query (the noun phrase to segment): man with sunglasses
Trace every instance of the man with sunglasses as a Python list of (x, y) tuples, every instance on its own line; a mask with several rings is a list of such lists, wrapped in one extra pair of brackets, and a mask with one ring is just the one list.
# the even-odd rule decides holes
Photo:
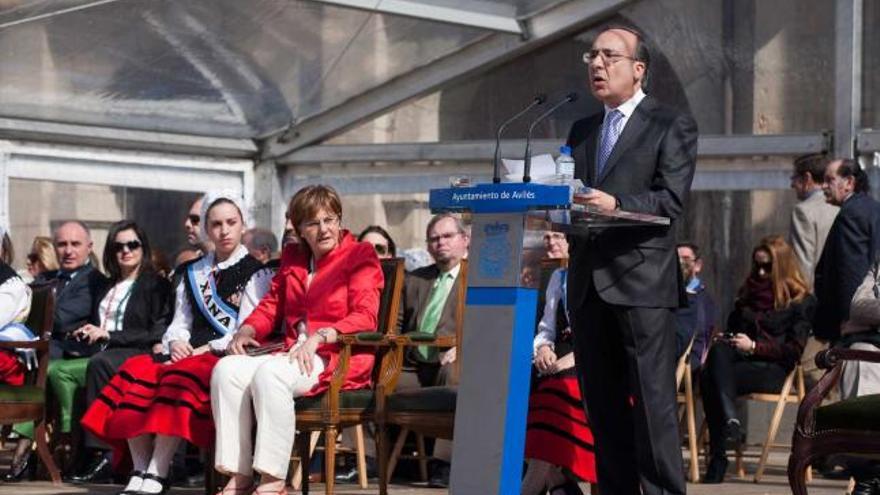
[(674, 232), (677, 220), (683, 216), (695, 169), (698, 127), (689, 113), (670, 107), (643, 91), (651, 56), (642, 35), (630, 27), (603, 28), (584, 57), (591, 93), (603, 106), (603, 110), (573, 124), (567, 143), (576, 162), (575, 173), (591, 190), (576, 196), (575, 201), (605, 210), (619, 209), (671, 218), (672, 226), (593, 230), (587, 235), (571, 235), (568, 297), (578, 372), (595, 440), (599, 492), (630, 495), (685, 494), (675, 391), (676, 309), (687, 303), (679, 268)]

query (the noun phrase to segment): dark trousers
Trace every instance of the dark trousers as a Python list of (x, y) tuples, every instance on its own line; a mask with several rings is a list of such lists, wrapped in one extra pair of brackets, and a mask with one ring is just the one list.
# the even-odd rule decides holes
[(684, 494), (686, 489), (681, 454), (674, 373), (676, 364), (674, 310), (667, 308), (641, 308), (612, 305), (601, 300), (595, 290), (591, 289), (582, 305), (571, 312), (578, 375), (595, 441), (597, 475), (600, 494), (635, 495)]
[[(90, 358), (86, 373), (86, 404), (89, 405), (96, 401), (101, 392), (125, 361), (131, 357), (146, 353), (146, 350), (133, 348), (115, 348), (99, 352)], [(108, 448), (90, 433), (86, 433), (84, 442), (86, 447), (105, 450)]]
[(754, 360), (744, 355), (725, 342), (717, 342), (710, 350), (700, 378), (700, 387), (710, 435), (710, 451), (712, 455), (720, 457), (725, 455), (724, 427), (729, 420), (737, 418), (735, 400), (740, 395), (759, 392), (768, 393), (778, 393), (781, 389), (788, 372), (782, 365), (774, 362)]

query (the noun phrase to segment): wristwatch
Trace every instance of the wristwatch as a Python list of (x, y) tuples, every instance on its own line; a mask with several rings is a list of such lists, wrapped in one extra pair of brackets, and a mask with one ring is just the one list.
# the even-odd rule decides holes
[(316, 334), (320, 336), (325, 344), (329, 342), (329, 337), (331, 329), (326, 328), (322, 328), (317, 331)]

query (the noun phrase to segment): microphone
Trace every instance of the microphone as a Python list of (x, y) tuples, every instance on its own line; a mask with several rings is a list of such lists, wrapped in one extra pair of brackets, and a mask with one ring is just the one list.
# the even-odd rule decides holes
[(566, 104), (576, 101), (579, 98), (577, 93), (572, 92), (566, 95), (564, 99), (557, 103), (533, 120), (528, 129), (524, 159), (523, 182), (527, 183), (531, 181), (530, 173), (531, 163), (531, 156), (530, 141), (533, 130), (536, 126), (540, 122), (550, 115), (560, 107)]
[(498, 129), (496, 135), (496, 143), (494, 155), (493, 183), (500, 183), (500, 160), (499, 156), (501, 135), (508, 125), (521, 117), (530, 110), (536, 106), (543, 104), (546, 100), (546, 95), (542, 94), (538, 94), (531, 102), (528, 106), (501, 124)]

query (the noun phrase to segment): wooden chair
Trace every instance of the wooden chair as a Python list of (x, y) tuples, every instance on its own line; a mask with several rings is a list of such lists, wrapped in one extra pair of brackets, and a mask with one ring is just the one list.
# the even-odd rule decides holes
[(828, 370), (816, 385), (806, 395), (799, 407), (788, 465), (788, 478), (793, 495), (807, 495), (806, 483), (810, 473), (809, 467), (817, 458), (839, 453), (877, 456), (880, 452), (880, 422), (876, 421), (880, 413), (880, 395), (866, 395), (822, 406), (822, 402), (838, 384), (845, 361), (860, 361), (880, 363), (880, 352), (835, 348), (820, 352), (816, 357), (816, 363), (820, 368)]
[(54, 284), (32, 285), (32, 300), (30, 313), (26, 325), (40, 338), (32, 342), (0, 342), (0, 348), (9, 350), (20, 349), (34, 349), (37, 355), (38, 366), (34, 376), (29, 377), (28, 383), (22, 386), (0, 385), (0, 424), (8, 424), (35, 421), (35, 442), (39, 458), (47, 470), (54, 485), (61, 484), (61, 475), (52, 456), (47, 442), (46, 419), (46, 380), (49, 361), (49, 340), (53, 326), (55, 301)]
[(699, 453), (697, 447), (697, 439), (695, 411), (695, 400), (692, 371), (690, 363), (690, 355), (694, 341), (694, 337), (692, 337), (686, 349), (680, 357), (678, 361), (675, 374), (677, 395), (677, 401), (680, 405), (679, 412), (679, 423), (684, 419), (686, 423), (688, 438), (688, 446), (690, 453), (690, 464), (689, 475), (691, 482), (695, 483), (699, 481)]
[[(393, 339), (398, 322), (398, 315), (404, 282), (404, 261), (401, 257), (382, 261), (385, 284), (380, 301), (378, 332), (373, 332), (339, 336), (342, 347), (339, 364), (332, 377), (329, 390), (321, 396), (297, 399), (295, 407), (298, 436), (296, 445), (303, 469), (310, 465), (312, 432), (324, 432), (324, 467), (325, 490), (328, 495), (335, 492), (335, 449), (337, 434), (342, 428), (361, 425), (374, 420), (376, 405), (382, 396), (394, 388), (402, 363), (402, 352), (397, 349)], [(342, 390), (349, 364), (352, 347), (370, 346), (376, 348), (376, 359), (372, 378), (374, 389)], [(302, 475), (302, 494), (309, 494), (308, 476)], [(377, 438), (377, 451), (381, 451), (383, 438)], [(361, 472), (365, 474), (365, 466), (361, 465)]]
[[(754, 446), (761, 446), (761, 452), (758, 456), (759, 462), (753, 479), (755, 483), (760, 482), (764, 472), (769, 454), (771, 449), (789, 449), (789, 444), (774, 443), (786, 405), (800, 403), (805, 395), (805, 385), (803, 371), (801, 365), (797, 364), (787, 376), (779, 393), (753, 393), (740, 396), (740, 399), (763, 402), (767, 402), (775, 404), (772, 416), (764, 443), (753, 445)], [(736, 468), (739, 478), (745, 478), (745, 472), (742, 458), (752, 455), (744, 453), (741, 447), (736, 456)], [(811, 473), (807, 472), (807, 481), (811, 480)]]
[[(378, 459), (379, 469), (379, 495), (386, 495), (391, 475), (389, 454), (387, 450), (387, 425), (399, 425), (402, 429), (402, 435), (409, 431), (429, 437), (451, 440), (454, 428), (455, 405), (457, 398), (457, 386), (434, 386), (413, 389), (377, 396), (376, 422), (377, 428), (377, 437), (382, 439), (379, 443)], [(463, 325), (468, 266), (467, 261), (463, 260), (459, 274), (460, 281), (456, 297), (459, 310), (456, 316), (456, 334), (440, 336), (414, 332), (395, 337), (398, 345), (396, 350), (401, 356), (405, 348), (424, 345), (441, 348), (456, 348), (457, 357), (454, 366), (456, 376), (460, 375), (462, 329)], [(402, 446), (402, 442), (397, 442), (395, 448), (399, 451), (398, 443)]]

